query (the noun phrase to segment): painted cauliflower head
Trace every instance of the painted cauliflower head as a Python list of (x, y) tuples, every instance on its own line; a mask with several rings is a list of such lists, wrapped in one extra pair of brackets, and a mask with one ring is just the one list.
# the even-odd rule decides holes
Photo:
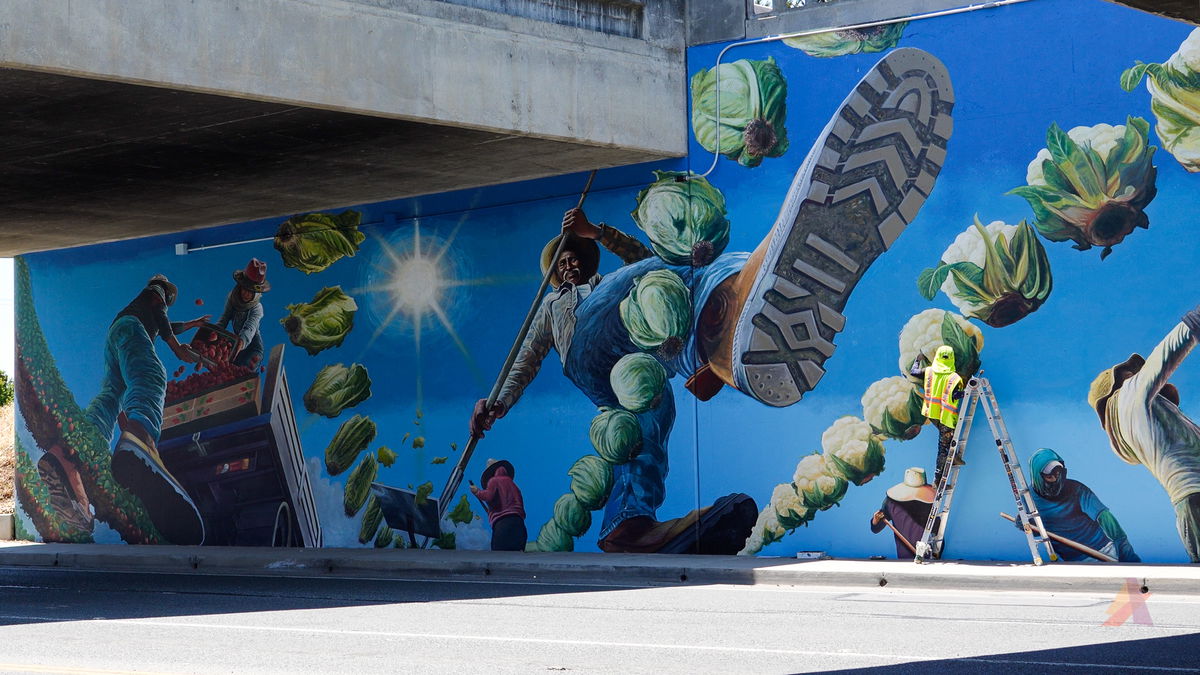
[(752, 531), (739, 555), (755, 555), (765, 546), (782, 539), (785, 533), (785, 529), (780, 523), (776, 512), (773, 506), (769, 505), (760, 512)]
[(776, 512), (778, 521), (782, 527), (788, 530), (792, 530), (810, 521), (814, 515), (813, 510), (807, 507), (793, 485), (788, 483), (784, 483), (776, 486), (772, 494), (770, 505)]
[(915, 360), (922, 359), (921, 367), (932, 363), (937, 347), (945, 344), (954, 348), (957, 372), (965, 378), (975, 373), (980, 365), (979, 354), (982, 350), (984, 342), (982, 332), (962, 316), (940, 309), (928, 309), (910, 318), (901, 331), (899, 339), (900, 356), (898, 363), (900, 372), (916, 383), (923, 382), (920, 372), (914, 374), (912, 370)]
[(838, 473), (829, 469), (823, 456), (819, 453), (813, 453), (803, 458), (798, 464), (793, 477), (793, 484), (805, 507), (815, 510), (826, 510), (841, 500), (847, 490), (847, 481)]
[(1076, 249), (1087, 250), (1094, 246), (1102, 246), (1101, 260), (1136, 227), (1147, 228), (1149, 223), (1144, 209), (1156, 195), (1156, 169), (1151, 161), (1156, 147), (1149, 145), (1149, 124), (1142, 118), (1128, 117), (1125, 125), (1109, 125), (1079, 126), (1065, 132), (1054, 122), (1047, 131), (1046, 147), (1040, 150), (1027, 168), (1027, 184), (1009, 191), (1026, 199), (1036, 215), (1036, 227), (1043, 236), (1052, 241), (1072, 240)]
[(1151, 109), (1156, 119), (1156, 132), (1165, 149), (1189, 172), (1200, 172), (1200, 29), (1194, 29), (1166, 63), (1144, 63), (1139, 61), (1121, 75), (1120, 84), (1127, 91), (1133, 91), (1144, 76), (1151, 99)]
[(898, 440), (910, 440), (918, 435), (926, 418), (921, 414), (922, 400), (919, 388), (908, 378), (900, 376), (891, 376), (872, 383), (861, 398), (864, 419), (874, 433)]
[(996, 328), (1012, 324), (1036, 310), (1047, 298), (1052, 288), (1051, 268), (1044, 248), (1030, 226), (1023, 221), (1017, 225), (1009, 225), (997, 220), (984, 227), (976, 216), (972, 226), (959, 234), (943, 254), (937, 267), (925, 269), (918, 278), (919, 291), (927, 299), (932, 300), (939, 289), (945, 293), (954, 305), (968, 317), (979, 319)]
[(830, 474), (849, 480), (856, 485), (863, 485), (881, 472), (884, 466), (884, 449), (881, 439), (874, 435), (870, 424), (854, 416), (846, 416), (837, 420), (823, 432), (821, 442), (824, 452), (822, 464)]

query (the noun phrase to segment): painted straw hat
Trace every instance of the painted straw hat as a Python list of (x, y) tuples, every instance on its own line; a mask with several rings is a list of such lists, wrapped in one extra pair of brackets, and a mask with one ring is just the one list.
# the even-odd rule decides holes
[(904, 481), (887, 489), (887, 496), (893, 500), (899, 502), (917, 501), (932, 504), (935, 496), (935, 487), (928, 485), (924, 469), (920, 467), (913, 467), (905, 470)]
[(481, 476), (480, 483), (482, 488), (486, 489), (489, 481), (493, 476), (498, 468), (504, 467), (507, 471), (510, 478), (515, 478), (515, 470), (512, 464), (506, 460), (498, 460), (490, 458), (486, 462), (485, 468)]
[[(595, 275), (598, 269), (600, 253), (598, 243), (593, 240), (583, 238), (573, 234), (568, 234), (568, 240), (564, 250), (573, 250), (580, 259), (581, 267), (585, 281)], [(546, 274), (547, 270), (551, 270), (550, 284), (556, 289), (562, 284), (553, 258), (563, 234), (560, 234), (549, 241), (543, 248), (540, 258), (540, 266), (542, 274)]]

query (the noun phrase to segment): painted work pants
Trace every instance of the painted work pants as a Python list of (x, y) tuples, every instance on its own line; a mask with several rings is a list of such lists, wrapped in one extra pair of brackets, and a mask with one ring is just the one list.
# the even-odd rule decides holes
[(1174, 504), (1177, 520), (1177, 528), (1181, 539), (1192, 563), (1200, 563), (1200, 493), (1192, 493)]
[(158, 439), (161, 427), (166, 386), (166, 371), (155, 350), (153, 342), (138, 319), (132, 316), (121, 316), (109, 327), (104, 352), (104, 373), (99, 392), (85, 411), (104, 437), (111, 442), (113, 429), (118, 413), (123, 410), (130, 419), (139, 422), (154, 439)]
[[(681, 355), (668, 361), (655, 354), (671, 378), (677, 374), (689, 378), (701, 364), (696, 348), (695, 325), (708, 298), (721, 282), (740, 271), (748, 257), (746, 253), (726, 253), (705, 267), (671, 266), (656, 256), (633, 263), (605, 276), (577, 309), (574, 337), (564, 363), (564, 374), (597, 406), (620, 406), (609, 380), (611, 369), (621, 357), (641, 350), (632, 343), (619, 315), (619, 303), (626, 297), (638, 278), (653, 270), (667, 269), (679, 275), (691, 291), (692, 303), (691, 329)], [(599, 535), (602, 539), (624, 520), (637, 516), (654, 517), (665, 496), (665, 481), (668, 470), (667, 443), (675, 418), (675, 403), (671, 385), (668, 381), (657, 407), (636, 415), (643, 433), (643, 452), (628, 463), (614, 467), (614, 482)]]

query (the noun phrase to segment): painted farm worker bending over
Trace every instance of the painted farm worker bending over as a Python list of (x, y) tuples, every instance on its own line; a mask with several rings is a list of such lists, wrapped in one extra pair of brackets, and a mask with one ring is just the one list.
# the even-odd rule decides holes
[(512, 551), (524, 551), (528, 537), (525, 522), (525, 513), (521, 491), (514, 481), (515, 471), (511, 463), (505, 460), (488, 459), (480, 480), (481, 487), (470, 485), (470, 490), (481, 502), (487, 511), (492, 531), (491, 550)]
[[(935, 426), (939, 431), (938, 450), (935, 467), (935, 485), (941, 484), (946, 459), (949, 453), (959, 415), (959, 404), (963, 396), (963, 379), (955, 372), (955, 357), (953, 348), (947, 345), (937, 347), (933, 363), (924, 369), (924, 383), (922, 412)], [(960, 454), (957, 463), (965, 463)]]
[(168, 541), (177, 544), (201, 544), (204, 538), (203, 522), (192, 500), (176, 479), (164, 467), (156, 448), (161, 428), (167, 373), (155, 350), (154, 338), (161, 338), (179, 360), (195, 363), (197, 356), (174, 335), (202, 325), (209, 317), (205, 316), (187, 322), (171, 323), (166, 312), (176, 299), (178, 289), (165, 276), (158, 274), (151, 278), (144, 289), (118, 314), (108, 329), (104, 355), (104, 373), (99, 392), (85, 411), (104, 437), (110, 441), (115, 422), (121, 432), (113, 453), (112, 470), (114, 479), (141, 498), (153, 523)]
[(1146, 359), (1135, 353), (1126, 360), (1100, 373), (1091, 384), (1088, 399), (1108, 436), (1112, 450), (1125, 462), (1144, 465), (1162, 485), (1175, 509), (1179, 535), (1191, 562), (1200, 562), (1200, 427), (1179, 408), (1179, 392), (1169, 379), (1200, 339), (1200, 307), (1188, 312), (1154, 349)]
[[(885, 56), (851, 93), (818, 138), (791, 183), (774, 224), (752, 253), (724, 251), (730, 232), (723, 196), (698, 175), (660, 176), (653, 187), (665, 196), (648, 212), (642, 200), (635, 212), (655, 251), (605, 224), (592, 224), (580, 209), (568, 210), (563, 219), (564, 253), (552, 261), (558, 240), (542, 249), (542, 270), (550, 270), (554, 290), (543, 299), (493, 408), (477, 402), (469, 425), (476, 438), (512, 409), (553, 346), (567, 376), (595, 407), (625, 408), (636, 417), (643, 438), (639, 455), (612, 465), (612, 483), (599, 533), (599, 547), (606, 552), (735, 553), (743, 548), (758, 514), (752, 498), (737, 492), (676, 519), (658, 521), (668, 468), (667, 443), (675, 418), (674, 390), (669, 381), (675, 374), (687, 378), (687, 390), (706, 401), (727, 385), (773, 408), (791, 405), (816, 386), (835, 347), (832, 340), (846, 323), (842, 312), (858, 280), (913, 219), (940, 170), (940, 159), (911, 165), (886, 161), (882, 146), (904, 142), (906, 156), (939, 157), (949, 132), (953, 97), (949, 76), (936, 58), (917, 49), (897, 49)], [(634, 323), (682, 326), (657, 345), (647, 345), (641, 327), (627, 327), (623, 303), (651, 274), (680, 290), (664, 309), (638, 305)], [(602, 278), (598, 274), (599, 244), (619, 256), (625, 265)], [(917, 99), (931, 102), (913, 113), (907, 106)], [(706, 212), (702, 226), (691, 216), (697, 208)], [(622, 406), (614, 386), (620, 386), (630, 407)], [(883, 73), (906, 73), (903, 79)]]
[(236, 284), (227, 297), (223, 313), (215, 324), (222, 329), (232, 322), (231, 330), (237, 337), (232, 364), (256, 369), (265, 354), (264, 342), (260, 332), (260, 325), (264, 312), (261, 302), (261, 295), (271, 289), (266, 279), (266, 263), (255, 258), (249, 261), (244, 270), (236, 270), (232, 273)]
[(898, 534), (894, 533), (897, 554), (897, 558), (912, 558), (915, 552), (907, 547), (899, 537), (903, 536), (913, 547), (922, 537), (928, 520), (935, 494), (934, 488), (927, 483), (925, 471), (919, 467), (905, 469), (903, 482), (893, 486), (887, 490), (884, 502), (878, 511), (873, 514), (871, 521), (871, 531), (878, 534), (885, 526), (885, 520), (891, 523)]
[[(1126, 534), (1113, 514), (1085, 484), (1067, 477), (1067, 469), (1061, 457), (1053, 449), (1041, 448), (1030, 458), (1029, 463), (1035, 505), (1047, 530), (1124, 562), (1140, 562), (1140, 558), (1134, 551)], [(1056, 546), (1055, 551), (1066, 561), (1093, 560), (1087, 554), (1068, 546)]]

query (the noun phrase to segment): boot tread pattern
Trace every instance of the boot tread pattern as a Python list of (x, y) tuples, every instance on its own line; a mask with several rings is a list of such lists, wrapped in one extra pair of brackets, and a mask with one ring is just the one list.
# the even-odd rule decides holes
[(878, 63), (843, 104), (803, 166), (792, 190), (804, 189), (804, 199), (790, 212), (788, 195), (763, 266), (743, 310), (735, 340), (735, 361), (740, 367), (738, 387), (773, 406), (791, 405), (813, 388), (824, 374), (824, 362), (834, 353), (833, 337), (845, 327), (843, 311), (851, 292), (873, 261), (890, 247), (916, 215), (929, 194), (944, 161), (946, 145), (952, 129), (953, 94), (945, 67), (929, 54), (915, 49), (897, 49)]

